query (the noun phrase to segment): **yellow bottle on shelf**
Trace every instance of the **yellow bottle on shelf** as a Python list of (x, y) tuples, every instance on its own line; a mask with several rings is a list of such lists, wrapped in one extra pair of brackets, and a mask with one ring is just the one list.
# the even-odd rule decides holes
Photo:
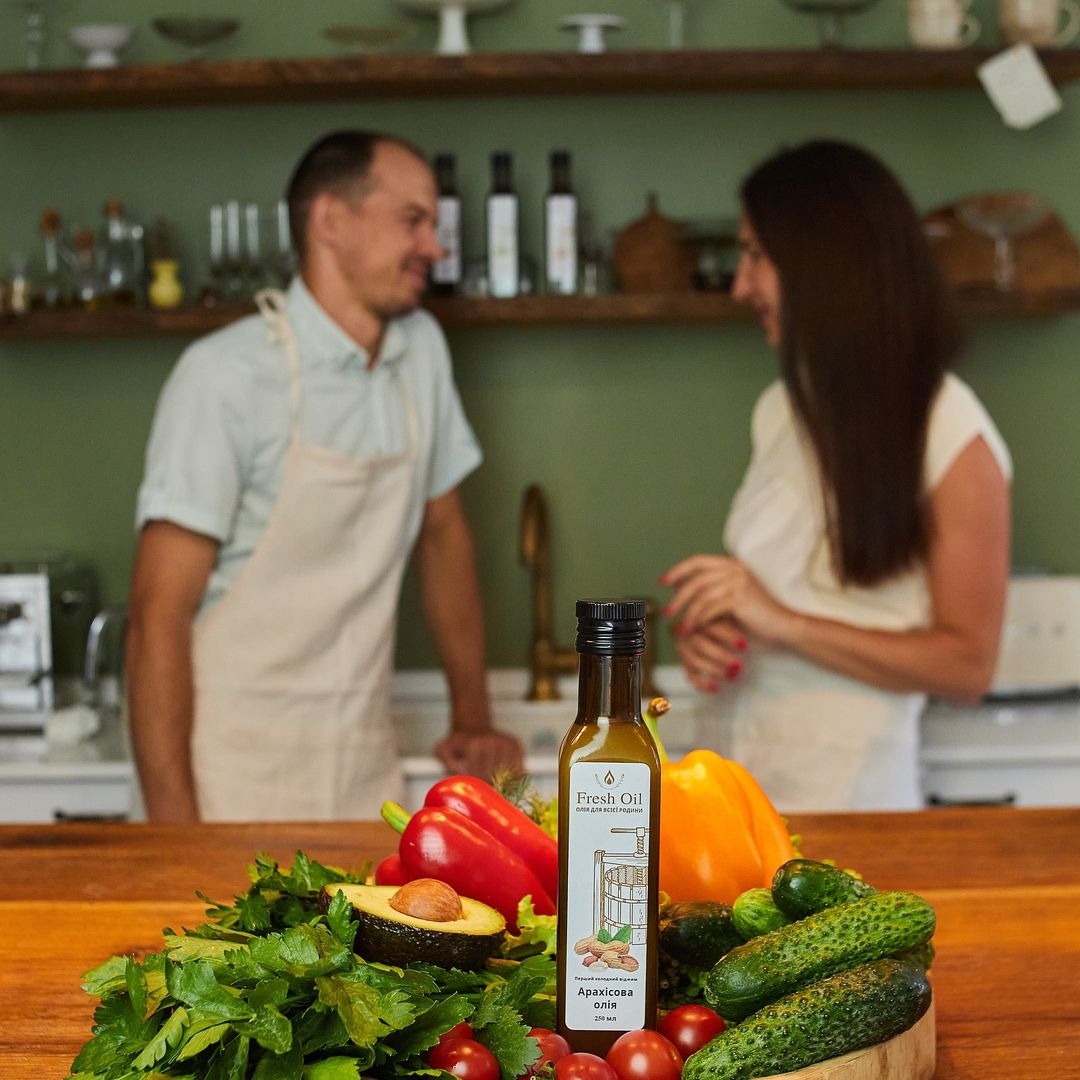
[(575, 1051), (604, 1055), (616, 1038), (627, 1031), (656, 1026), (657, 987), (660, 766), (657, 750), (641, 714), (641, 657), (645, 647), (645, 602), (619, 599), (578, 601), (579, 700), (577, 717), (561, 744), (559, 763), (559, 823), (560, 887), (558, 921), (558, 1029)]
[(156, 309), (168, 309), (178, 307), (183, 299), (183, 288), (178, 277), (179, 264), (177, 260), (167, 259), (156, 259), (151, 262), (152, 279), (148, 288), (148, 296), (151, 306)]

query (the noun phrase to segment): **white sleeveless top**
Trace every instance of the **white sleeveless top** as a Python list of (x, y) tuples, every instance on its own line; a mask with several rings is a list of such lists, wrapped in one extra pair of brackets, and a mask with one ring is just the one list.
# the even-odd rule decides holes
[[(742, 675), (724, 695), (732, 721), (731, 753), (753, 771), (780, 810), (812, 812), (834, 809), (907, 809), (922, 806), (918, 773), (918, 719), (925, 697), (879, 690), (813, 664), (791, 652), (753, 642)], [(796, 420), (784, 385), (778, 380), (761, 395), (752, 414), (752, 461), (731, 506), (724, 537), (727, 552), (744, 562), (776, 600), (797, 611), (868, 628), (901, 631), (930, 625), (930, 597), (925, 567), (917, 567), (875, 587), (842, 586), (833, 570), (825, 528), (820, 479), (812, 447)], [(983, 436), (1008, 480), (1012, 472), (1009, 450), (985, 409), (967, 385), (951, 374), (946, 377), (931, 410), (924, 466), (924, 491), (932, 492), (967, 444)]]

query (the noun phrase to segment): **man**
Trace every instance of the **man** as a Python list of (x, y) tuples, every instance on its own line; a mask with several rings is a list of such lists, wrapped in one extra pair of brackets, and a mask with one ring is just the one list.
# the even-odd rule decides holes
[(300, 271), (287, 292), (260, 299), (261, 312), (197, 342), (186, 351), (161, 393), (136, 514), (140, 532), (132, 587), (127, 661), (133, 742), (148, 816), (152, 821), (320, 819), (376, 816), (381, 802), (402, 793), (388, 701), (399, 584), (409, 551), (416, 545), (424, 605), (450, 685), (451, 731), (435, 750), (449, 769), (487, 775), (498, 763), (521, 764), (517, 741), (492, 729), (485, 684), (482, 614), (471, 538), (456, 486), (482, 459), (457, 397), (445, 341), (434, 319), (418, 309), (430, 266), (443, 254), (435, 238), (436, 184), (420, 153), (394, 137), (343, 130), (320, 140), (299, 162), (287, 194)]

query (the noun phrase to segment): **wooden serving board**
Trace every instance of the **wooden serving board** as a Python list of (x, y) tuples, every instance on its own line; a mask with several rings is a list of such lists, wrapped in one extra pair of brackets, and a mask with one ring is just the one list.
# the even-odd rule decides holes
[(768, 1080), (930, 1080), (936, 1069), (936, 1037), (935, 1010), (933, 1000), (928, 1010), (913, 1027), (886, 1042), (818, 1063), (801, 1070), (773, 1076)]

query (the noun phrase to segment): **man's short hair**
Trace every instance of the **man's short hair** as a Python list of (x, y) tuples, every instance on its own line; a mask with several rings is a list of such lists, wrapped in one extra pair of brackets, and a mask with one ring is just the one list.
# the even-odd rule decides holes
[(302, 264), (306, 254), (308, 217), (312, 203), (318, 195), (327, 192), (343, 198), (359, 200), (370, 190), (369, 175), (376, 148), (381, 143), (395, 143), (426, 163), (424, 153), (405, 140), (385, 133), (347, 129), (330, 133), (319, 140), (306, 152), (294, 170), (286, 191), (292, 241)]

